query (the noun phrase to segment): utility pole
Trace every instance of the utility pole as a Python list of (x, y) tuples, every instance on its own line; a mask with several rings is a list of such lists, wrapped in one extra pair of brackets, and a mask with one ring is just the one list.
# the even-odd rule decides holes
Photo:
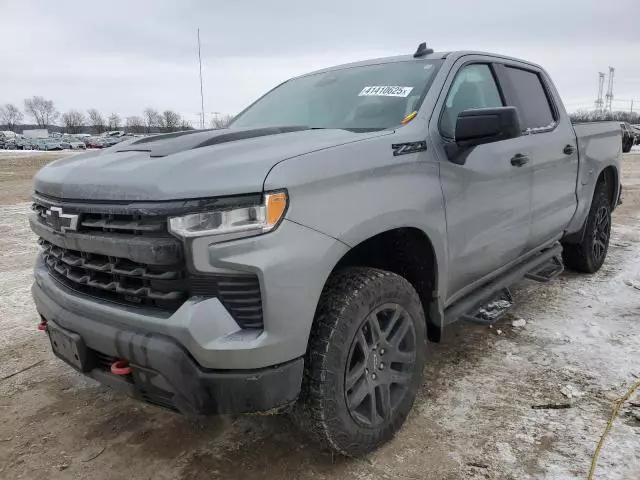
[(200, 79), (200, 83), (201, 105), (201, 129), (205, 129), (204, 128), (205, 123), (204, 110), (203, 85), (202, 72), (201, 51), (200, 32), (199, 26), (197, 30), (198, 50), (199, 65)]
[(634, 99), (631, 99), (630, 113), (632, 114), (633, 113), (633, 109)]
[(602, 113), (603, 109), (604, 109), (603, 92), (604, 83), (605, 75), (603, 72), (599, 72), (598, 90), (597, 97), (595, 104), (595, 108), (597, 113)]
[(614, 95), (613, 94), (613, 90), (614, 74), (615, 68), (610, 66), (609, 67), (609, 75), (607, 92), (605, 97), (606, 99), (606, 107), (610, 113), (612, 110), (612, 103)]

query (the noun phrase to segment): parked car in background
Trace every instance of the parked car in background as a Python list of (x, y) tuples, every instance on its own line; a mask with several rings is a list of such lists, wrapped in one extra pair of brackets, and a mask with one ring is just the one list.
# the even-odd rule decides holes
[(86, 148), (103, 148), (105, 147), (104, 143), (101, 139), (95, 138), (89, 138), (84, 141)]
[(624, 122), (620, 123), (622, 134), (622, 151), (625, 153), (629, 152), (634, 144), (635, 136), (631, 127), (628, 123)]
[(123, 139), (119, 137), (106, 137), (102, 139), (102, 141), (105, 147), (109, 147), (114, 145), (120, 143)]
[(63, 150), (64, 148), (59, 140), (53, 139), (54, 138), (50, 138), (48, 139), (44, 139), (44, 140), (40, 145), (40, 150), (49, 151), (59, 150)]
[(86, 149), (86, 146), (84, 142), (76, 139), (74, 140), (72, 140), (68, 143), (70, 143), (71, 149), (77, 150), (78, 149)]
[(72, 149), (71, 144), (69, 140), (64, 139), (59, 141), (60, 144), (63, 149)]

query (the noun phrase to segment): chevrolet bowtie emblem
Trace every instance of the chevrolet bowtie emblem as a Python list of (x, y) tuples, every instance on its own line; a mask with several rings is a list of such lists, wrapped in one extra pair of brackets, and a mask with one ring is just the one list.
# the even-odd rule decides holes
[(79, 217), (80, 216), (72, 214), (64, 214), (61, 208), (57, 207), (48, 208), (45, 213), (47, 224), (57, 231), (63, 233), (67, 231), (76, 231)]

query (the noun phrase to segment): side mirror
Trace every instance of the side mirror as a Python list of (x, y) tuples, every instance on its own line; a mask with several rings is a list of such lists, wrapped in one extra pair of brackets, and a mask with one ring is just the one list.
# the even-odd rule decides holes
[(461, 112), (458, 116), (455, 131), (455, 143), (447, 144), (447, 155), (452, 162), (464, 165), (466, 158), (465, 152), (478, 145), (491, 143), (521, 136), (521, 127), (519, 115), (516, 107), (508, 107), (471, 109)]

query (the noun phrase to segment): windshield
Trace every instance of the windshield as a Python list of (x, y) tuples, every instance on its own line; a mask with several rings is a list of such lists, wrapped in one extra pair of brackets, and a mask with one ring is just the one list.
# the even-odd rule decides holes
[(304, 126), (312, 128), (344, 129), (358, 131), (380, 130), (398, 126), (405, 117), (418, 109), (441, 64), (442, 60), (418, 60), (347, 68), (295, 78), (288, 81), (268, 93), (240, 114), (232, 124), (230, 128), (251, 128), (289, 126)]

